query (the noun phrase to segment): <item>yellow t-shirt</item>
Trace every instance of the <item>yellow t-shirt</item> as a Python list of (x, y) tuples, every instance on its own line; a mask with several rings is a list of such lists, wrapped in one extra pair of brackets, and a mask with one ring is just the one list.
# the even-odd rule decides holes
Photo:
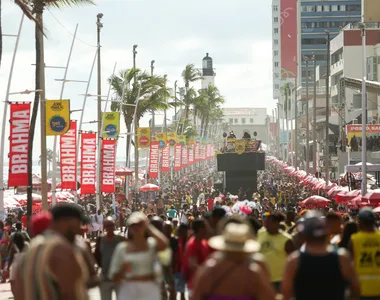
[(351, 236), (354, 255), (354, 262), (356, 271), (359, 277), (361, 289), (361, 297), (373, 297), (377, 296), (380, 297), (380, 232), (359, 232)]
[(272, 282), (282, 282), (283, 278), (285, 267), (287, 260), (287, 254), (285, 250), (285, 245), (287, 241), (291, 239), (290, 235), (284, 232), (281, 232), (275, 235), (271, 235), (265, 230), (259, 230), (257, 240), (261, 244), (261, 248), (260, 252), (264, 255), (266, 263), (268, 264)]

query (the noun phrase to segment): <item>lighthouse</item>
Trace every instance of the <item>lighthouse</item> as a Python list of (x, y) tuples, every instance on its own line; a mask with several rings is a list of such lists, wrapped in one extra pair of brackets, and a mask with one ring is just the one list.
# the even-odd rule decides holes
[(214, 85), (215, 73), (213, 67), (213, 61), (211, 57), (210, 58), (209, 53), (206, 53), (206, 56), (203, 58), (202, 63), (202, 77), (201, 88), (206, 90), (209, 85)]

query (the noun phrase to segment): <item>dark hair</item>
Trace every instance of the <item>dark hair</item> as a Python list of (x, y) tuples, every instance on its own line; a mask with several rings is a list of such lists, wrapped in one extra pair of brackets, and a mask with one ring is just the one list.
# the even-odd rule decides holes
[(341, 221), (341, 216), (334, 212), (329, 212), (326, 216), (326, 221)]
[(22, 229), (22, 223), (21, 222), (17, 222), (15, 225), (16, 229), (19, 231), (23, 230)]
[(269, 220), (280, 223), (280, 222), (284, 221), (284, 217), (283, 214), (282, 214), (278, 212), (273, 212), (275, 213), (271, 213), (267, 218), (267, 220)]
[(346, 223), (343, 230), (342, 238), (338, 245), (340, 247), (348, 249), (348, 245), (350, 241), (352, 234), (358, 232), (358, 227), (357, 223), (353, 221), (350, 221)]
[(205, 224), (204, 220), (200, 219), (197, 219), (192, 222), (192, 228), (195, 234), (197, 234), (199, 231), (200, 230), (205, 228)]
[(247, 219), (252, 228), (252, 229), (254, 232), (256, 236), (258, 232), (258, 229), (259, 231), (262, 227), (261, 223), (257, 220), (258, 219), (252, 216), (251, 216)]
[(211, 214), (211, 217), (214, 218), (220, 219), (222, 218), (226, 215), (226, 211), (222, 208), (217, 208), (213, 209), (213, 210)]
[(25, 246), (25, 239), (23, 234), (19, 232), (15, 232), (13, 235), (12, 241), (16, 246), (20, 252), (23, 251), (23, 250)]

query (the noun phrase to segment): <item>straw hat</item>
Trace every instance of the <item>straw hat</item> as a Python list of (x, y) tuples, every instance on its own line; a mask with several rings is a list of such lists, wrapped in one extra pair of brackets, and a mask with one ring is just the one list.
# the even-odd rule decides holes
[(229, 223), (225, 228), (222, 235), (216, 236), (210, 239), (208, 243), (214, 249), (227, 252), (232, 252), (251, 253), (256, 252), (260, 250), (260, 244), (256, 241), (252, 239), (253, 235), (250, 227), (246, 224), (241, 224)]

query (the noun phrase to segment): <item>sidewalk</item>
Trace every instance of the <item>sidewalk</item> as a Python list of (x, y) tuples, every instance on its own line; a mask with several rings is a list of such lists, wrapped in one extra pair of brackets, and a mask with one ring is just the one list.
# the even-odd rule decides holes
[(11, 290), (10, 283), (0, 283), (0, 300), (4, 300), (13, 299), (13, 294), (12, 296)]

